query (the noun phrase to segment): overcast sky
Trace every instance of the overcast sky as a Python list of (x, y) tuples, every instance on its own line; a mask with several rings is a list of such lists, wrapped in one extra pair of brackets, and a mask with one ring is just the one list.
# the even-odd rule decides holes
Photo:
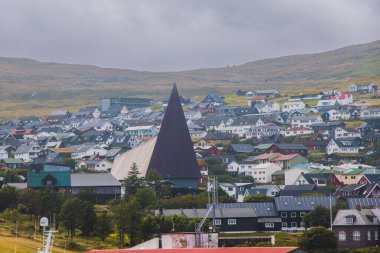
[(244, 0), (198, 0), (153, 0), (149, 1), (141, 0), (130, 1), (125, 0), (0, 0), (0, 56), (33, 58), (38, 60), (69, 63), (90, 64), (105, 67), (113, 67), (153, 71), (180, 70), (236, 65), (254, 60), (293, 54), (320, 52), (354, 44), (366, 43), (380, 39), (380, 1), (374, 0)]

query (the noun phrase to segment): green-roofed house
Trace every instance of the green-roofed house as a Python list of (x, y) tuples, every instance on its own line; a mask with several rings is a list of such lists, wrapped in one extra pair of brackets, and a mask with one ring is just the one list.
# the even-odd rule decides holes
[(27, 184), (28, 188), (37, 189), (43, 188), (51, 186), (58, 188), (70, 188), (71, 184), (70, 174), (70, 170), (66, 171), (36, 171), (32, 170), (34, 171), (29, 171), (27, 174)]
[(5, 158), (7, 159), (2, 159), (0, 162), (6, 166), (6, 167), (14, 169), (20, 169), (25, 168), (25, 164), (23, 160), (19, 159), (11, 158)]
[(277, 185), (284, 185), (285, 183), (285, 174), (284, 170), (279, 170), (275, 172), (272, 175), (272, 182), (273, 182)]
[(257, 152), (265, 152), (271, 148), (274, 144), (273, 143), (271, 144), (260, 144), (254, 147), (254, 151)]

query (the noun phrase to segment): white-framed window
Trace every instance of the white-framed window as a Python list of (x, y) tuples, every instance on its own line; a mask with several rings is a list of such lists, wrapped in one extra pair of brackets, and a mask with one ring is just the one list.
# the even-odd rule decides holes
[(353, 224), (354, 219), (352, 218), (354, 217), (346, 217), (346, 223), (349, 224)]
[(374, 240), (376, 240), (377, 242), (378, 238), (378, 231), (376, 231), (378, 230), (374, 231)]
[(291, 227), (297, 227), (297, 222), (291, 222)]
[(236, 225), (236, 219), (228, 219), (228, 225)]
[(282, 228), (287, 228), (287, 222), (282, 222)]
[(274, 223), (272, 222), (267, 222), (269, 223), (265, 223), (265, 227), (268, 228), (274, 228)]
[(291, 217), (293, 218), (297, 217), (297, 216), (296, 212), (291, 212)]
[(367, 232), (367, 240), (370, 241), (371, 239), (371, 232), (369, 229)]
[(304, 217), (305, 213), (306, 212), (300, 212), (300, 216), (301, 218)]
[(214, 225), (221, 225), (221, 219), (215, 219), (214, 221)]
[(285, 212), (281, 212), (281, 217), (283, 218), (287, 218), (287, 213)]
[(357, 230), (353, 232), (353, 240), (356, 241), (360, 241), (360, 231)]

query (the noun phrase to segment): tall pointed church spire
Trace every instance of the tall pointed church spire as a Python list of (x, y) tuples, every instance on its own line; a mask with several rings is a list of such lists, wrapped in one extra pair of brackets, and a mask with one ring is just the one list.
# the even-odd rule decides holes
[(182, 107), (176, 84), (174, 82), (168, 104), (161, 126), (148, 168), (148, 170), (156, 169), (161, 175), (164, 178), (170, 177), (171, 179), (186, 178), (200, 178), (200, 169), (198, 165), (186, 121)]

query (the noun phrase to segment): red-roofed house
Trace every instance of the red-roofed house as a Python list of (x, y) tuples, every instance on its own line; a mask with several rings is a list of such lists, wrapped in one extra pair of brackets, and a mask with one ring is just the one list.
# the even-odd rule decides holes
[(344, 94), (338, 94), (334, 96), (330, 97), (330, 100), (336, 100), (339, 105), (347, 105), (353, 102), (353, 98), (352, 94), (348, 93)]
[(282, 155), (278, 156), (271, 160), (272, 163), (276, 163), (278, 165), (284, 170), (290, 169), (296, 166), (297, 165), (303, 164), (307, 164), (309, 163), (308, 159), (298, 154), (291, 154), (287, 155)]

